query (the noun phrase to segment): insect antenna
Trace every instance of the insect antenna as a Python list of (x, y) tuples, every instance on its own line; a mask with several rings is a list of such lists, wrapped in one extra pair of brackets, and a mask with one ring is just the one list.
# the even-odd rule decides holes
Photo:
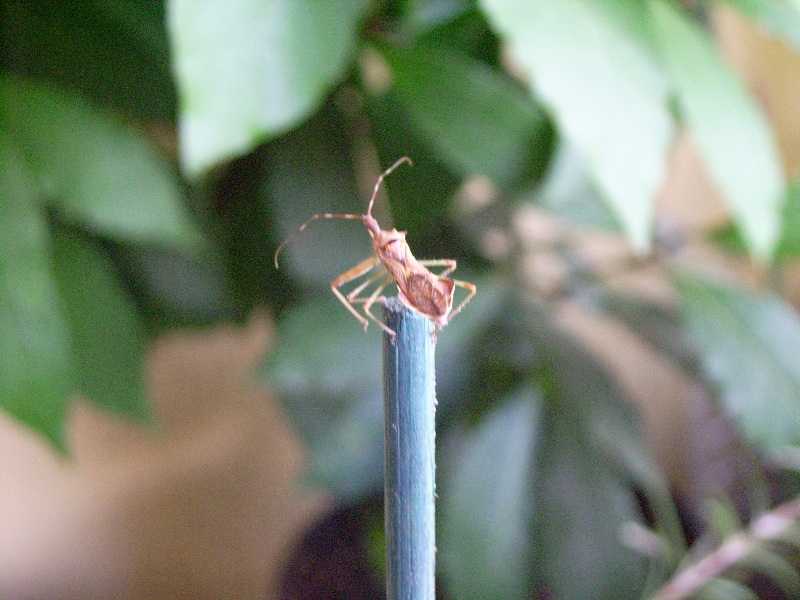
[(274, 255), (274, 263), (276, 268), (279, 268), (278, 257), (280, 252), (287, 244), (304, 230), (309, 224), (315, 220), (325, 218), (354, 219), (364, 221), (365, 215), (352, 214), (318, 213), (313, 215), (279, 245)]
[(409, 157), (405, 156), (399, 159), (389, 167), (378, 177), (368, 206), (367, 215), (371, 217), (371, 211), (379, 189), (385, 177), (394, 171), (398, 167), (405, 162), (413, 167), (413, 163)]
[(323, 218), (333, 218), (361, 220), (365, 224), (372, 234), (378, 233), (379, 229), (377, 222), (371, 217), (371, 211), (379, 189), (384, 179), (388, 175), (404, 162), (413, 166), (411, 159), (405, 156), (396, 161), (379, 176), (375, 185), (372, 196), (369, 202), (366, 215), (350, 214), (318, 213), (313, 215), (279, 245), (274, 255), (274, 262), (276, 269), (279, 268), (278, 258), (279, 254), (284, 247), (307, 227), (312, 221)]

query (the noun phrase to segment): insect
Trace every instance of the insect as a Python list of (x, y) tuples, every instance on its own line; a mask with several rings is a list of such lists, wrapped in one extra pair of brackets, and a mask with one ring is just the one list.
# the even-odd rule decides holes
[[(366, 214), (348, 214), (318, 213), (313, 215), (291, 235), (283, 241), (275, 252), (274, 261), (278, 269), (278, 255), (288, 242), (301, 232), (314, 220), (326, 218), (361, 220), (371, 236), (375, 256), (367, 259), (343, 273), (332, 281), (331, 290), (344, 305), (363, 325), (366, 330), (371, 319), (395, 340), (396, 333), (377, 318), (371, 311), (371, 307), (386, 300), (380, 293), (394, 281), (398, 289), (398, 297), (405, 306), (434, 321), (434, 337), (477, 293), (476, 287), (471, 283), (447, 277), (456, 269), (456, 261), (452, 259), (418, 260), (414, 257), (405, 239), (407, 232), (394, 229), (383, 231), (371, 213), (379, 189), (385, 177), (403, 163), (413, 164), (407, 156), (395, 162), (378, 177)], [(454, 293), (456, 286), (467, 290), (468, 296), (453, 310)], [(339, 288), (362, 277), (366, 278), (345, 296)], [(444, 267), (443, 271), (438, 274), (433, 273), (426, 267)], [(355, 303), (362, 304), (364, 317), (354, 307)], [(372, 284), (376, 287), (367, 295), (361, 296)]]

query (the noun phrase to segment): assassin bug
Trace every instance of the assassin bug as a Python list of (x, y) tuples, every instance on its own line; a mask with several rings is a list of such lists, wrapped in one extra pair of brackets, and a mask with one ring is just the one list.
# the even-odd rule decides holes
[[(409, 157), (403, 157), (395, 162), (378, 177), (366, 214), (347, 214), (317, 213), (312, 216), (278, 246), (274, 258), (275, 265), (278, 269), (278, 255), (288, 242), (301, 232), (314, 220), (325, 218), (353, 219), (362, 221), (371, 236), (375, 255), (343, 273), (332, 281), (331, 290), (344, 305), (363, 325), (365, 332), (369, 323), (368, 318), (378, 324), (394, 341), (396, 333), (379, 320), (371, 311), (372, 304), (386, 300), (380, 293), (393, 281), (397, 285), (399, 300), (407, 307), (434, 321), (434, 337), (478, 292), (472, 283), (446, 277), (457, 268), (454, 259), (418, 260), (413, 256), (405, 238), (407, 232), (394, 229), (383, 231), (371, 213), (376, 196), (384, 178), (404, 162), (413, 165)], [(453, 310), (454, 287), (461, 287), (469, 292), (466, 298)], [(345, 296), (338, 288), (362, 277), (367, 278)], [(358, 313), (353, 303), (361, 303), (366, 318)], [(375, 283), (375, 288), (368, 296), (362, 297), (361, 293)], [(431, 272), (427, 267), (445, 267), (438, 275)]]

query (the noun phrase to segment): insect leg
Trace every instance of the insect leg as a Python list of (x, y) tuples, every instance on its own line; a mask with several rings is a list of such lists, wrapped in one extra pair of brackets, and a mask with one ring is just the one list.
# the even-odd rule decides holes
[[(389, 328), (371, 312), (371, 308), (374, 303), (385, 301), (384, 297), (380, 295), (385, 288), (393, 282), (391, 275), (384, 271), (374, 276), (370, 277), (368, 281), (361, 285), (348, 295), (348, 299), (352, 302), (362, 303), (364, 312), (366, 316), (375, 322), (385, 331), (391, 335), (393, 340), (395, 337), (395, 332)], [(383, 278), (375, 289), (369, 296), (365, 298), (354, 296), (356, 292), (362, 291), (370, 284), (381, 278)]]
[[(374, 321), (385, 331), (394, 337), (394, 332), (383, 324), (384, 323), (373, 314), (371, 309), (373, 304), (387, 300), (380, 294), (384, 289), (394, 281), (389, 273), (383, 271), (374, 275), (347, 295), (347, 299), (351, 302), (357, 302), (364, 305), (364, 314)], [(368, 285), (376, 282), (383, 277), (383, 279), (367, 298), (360, 298), (355, 294), (364, 290)]]
[(449, 314), (448, 319), (448, 323), (455, 315), (459, 313), (470, 300), (476, 295), (477, 291), (476, 286), (473, 284), (468, 282), (457, 280), (453, 280), (455, 285), (469, 291), (468, 296)]
[(385, 268), (381, 268), (375, 273), (347, 294), (347, 299), (351, 302), (364, 302), (367, 300), (359, 297), (359, 294), (370, 285), (383, 278), (387, 275)]
[(368, 325), (368, 321), (358, 313), (351, 303), (351, 300), (344, 296), (338, 288), (347, 283), (367, 273), (381, 263), (376, 256), (365, 260), (361, 263), (350, 269), (332, 281), (331, 286), (331, 290), (344, 305), (363, 325), (365, 332)]
[(436, 276), (441, 277), (446, 277), (456, 269), (457, 264), (454, 259), (433, 259), (429, 260), (418, 260), (419, 263), (426, 267), (434, 267), (441, 266), (448, 267)]
[(396, 337), (396, 333), (375, 316), (370, 310), (372, 305), (377, 301), (381, 301), (384, 299), (380, 295), (387, 285), (389, 285), (393, 280), (391, 276), (387, 274), (384, 279), (364, 302), (364, 306), (363, 308), (366, 315), (375, 322), (386, 332), (391, 336), (393, 344)]

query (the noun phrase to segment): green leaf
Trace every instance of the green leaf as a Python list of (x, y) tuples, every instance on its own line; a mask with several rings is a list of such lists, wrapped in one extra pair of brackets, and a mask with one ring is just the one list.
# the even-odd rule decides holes
[(535, 464), (541, 396), (534, 390), (527, 389), (516, 393), (490, 412), (474, 430), (448, 446), (450, 458), (454, 463), (450, 469), (446, 462), (444, 472), (449, 474), (440, 491), (441, 529), (438, 562), (452, 596), (465, 599), (522, 598), (528, 595), (531, 540), (525, 525), (529, 520), (532, 507), (528, 476)]
[(756, 573), (773, 582), (787, 598), (795, 598), (800, 597), (800, 574), (797, 569), (796, 563), (790, 555), (786, 556), (786, 549), (777, 544), (772, 546), (765, 544), (754, 544), (753, 548), (741, 561), (742, 565), (752, 572)]
[(777, 257), (791, 258), (800, 256), (800, 179), (792, 183), (787, 190), (786, 199), (783, 205), (782, 228), (782, 232), (776, 253)]
[(222, 161), (245, 153), (264, 140), (284, 132), (296, 124), (318, 106), (327, 92), (344, 73), (351, 59), (361, 19), (367, 6), (366, 0), (347, 0), (343, 2), (311, 2), (307, 0), (245, 0), (233, 3), (221, 3), (210, 0), (171, 0), (168, 5), (168, 19), (181, 106), (179, 123), (182, 164), (187, 173), (195, 175)]
[[(266, 166), (259, 191), (265, 204), (271, 209), (277, 225), (274, 229), (283, 241), (314, 213), (349, 213), (364, 214), (370, 197), (361, 197), (356, 183), (351, 158), (353, 150), (345, 134), (347, 123), (331, 103), (325, 103), (321, 110), (300, 127), (268, 144)], [(327, 288), (335, 277), (374, 254), (368, 233), (361, 222), (334, 219), (315, 222), (283, 250), (280, 259), (280, 269), (291, 273), (305, 284)], [(383, 183), (387, 195), (396, 179), (394, 174)], [(264, 263), (264, 248), (258, 248), (257, 259)], [(375, 181), (370, 181), (363, 191), (369, 193)], [(268, 268), (274, 272), (271, 257), (266, 257)], [(380, 208), (376, 207), (376, 215), (381, 221)]]
[[(774, 254), (774, 258), (779, 261), (800, 257), (800, 180), (796, 180), (786, 188), (785, 199), (782, 203), (781, 235)], [(732, 224), (724, 226), (713, 233), (712, 239), (718, 243), (729, 252), (742, 256), (746, 255), (747, 249), (739, 228)]]
[(70, 329), (71, 351), (78, 372), (78, 388), (97, 404), (123, 415), (141, 418), (149, 416), (143, 377), (144, 327), (134, 305), (111, 261), (104, 251), (82, 234), (54, 222), (52, 226), (53, 254), (53, 268)]
[(562, 133), (585, 156), (590, 172), (618, 216), (624, 230), (637, 249), (644, 250), (649, 246), (652, 223), (652, 203), (663, 178), (667, 153), (673, 132), (673, 121), (668, 109), (668, 89), (666, 80), (653, 59), (651, 50), (645, 42), (647, 22), (627, 14), (640, 15), (643, 9), (639, 0), (626, 0), (611, 4), (593, 0), (482, 0), (481, 5), (498, 32), (505, 37), (516, 60), (529, 77), (533, 89), (552, 112)]
[(711, 580), (697, 592), (695, 596), (701, 600), (758, 600), (759, 596), (745, 584), (728, 579), (720, 578), (715, 578)]
[(230, 292), (225, 280), (224, 265), (220, 252), (210, 246), (202, 252), (183, 253), (164, 247), (118, 245), (113, 248), (113, 260), (118, 267), (125, 284), (131, 291), (145, 321), (148, 334), (160, 332), (178, 327), (194, 327), (213, 324), (230, 317), (234, 314)]
[[(658, 489), (660, 476), (651, 463), (643, 443), (638, 423), (627, 402), (599, 363), (562, 334), (538, 323), (537, 337), (545, 352), (546, 369), (542, 372), (545, 406), (542, 418), (543, 437), (538, 456), (536, 527), (540, 542), (535, 560), (540, 567), (545, 587), (556, 599), (640, 598), (646, 584), (647, 559), (622, 541), (622, 529), (631, 522), (643, 524), (644, 520), (633, 486), (637, 486), (654, 508), (664, 503), (650, 494), (666, 492)], [(654, 512), (658, 528), (668, 533), (670, 525), (658, 511)]]
[[(475, 13), (473, 3), (469, 0), (437, 0), (433, 2), (426, 0), (421, 2), (415, 1), (399, 3), (398, 7), (401, 13), (397, 23), (397, 29), (398, 37), (402, 39), (415, 39), (423, 35), (434, 32), (438, 29), (446, 29), (455, 25), (463, 27), (463, 22), (472, 18)], [(451, 39), (459, 36), (449, 35)]]
[(725, 0), (726, 2), (757, 21), (767, 29), (793, 46), (796, 50), (800, 50), (800, 5), (789, 0)]
[(121, 125), (79, 98), (51, 88), (8, 77), (0, 77), (0, 121), (16, 139), (41, 189), (40, 195), (57, 208), (64, 219), (115, 239), (146, 244), (182, 244), (189, 247), (199, 242), (199, 235), (188, 218), (174, 174), (141, 135)]
[(595, 185), (581, 152), (562, 139), (558, 144), (549, 163), (547, 171), (540, 185), (533, 189), (528, 196), (528, 200), (550, 212), (574, 226), (619, 231), (619, 223)]
[(668, 359), (690, 374), (695, 374), (698, 367), (696, 354), (684, 335), (685, 327), (680, 311), (672, 307), (667, 307), (648, 299), (635, 296), (623, 290), (606, 289), (601, 292), (594, 290), (590, 291), (593, 307), (619, 320), (629, 329)]
[(547, 136), (547, 120), (537, 105), (510, 81), (481, 62), (444, 48), (431, 45), (417, 44), (408, 48), (386, 46), (382, 50), (392, 70), (393, 80), (392, 90), (401, 101), (414, 124), (440, 154), (453, 170), (464, 176), (482, 174), (500, 186), (528, 172), (530, 162), (544, 162), (547, 158), (533, 156), (546, 152), (549, 147)]
[(48, 81), (60, 87), (76, 90), (104, 107), (132, 116), (140, 121), (173, 120), (175, 116), (176, 96), (170, 68), (164, 4), (161, 0), (141, 0), (137, 2), (119, 2), (115, 0), (72, 0), (60, 2), (56, 11), (49, 0), (32, 0), (8, 5), (3, 25), (4, 61), (12, 71), (28, 78)]
[(44, 211), (35, 201), (35, 186), (25, 169), (21, 153), (5, 130), (0, 127), (0, 222), (5, 233), (0, 236), (0, 345), (0, 406), (27, 425), (43, 433), (59, 447), (64, 448), (63, 430), (67, 397), (75, 388), (75, 375), (72, 362), (68, 327), (52, 276), (50, 261), (50, 248)]
[(31, 172), (25, 170), (25, 149), (16, 147), (16, 139), (4, 134), (0, 140), (0, 224), (13, 235), (0, 236), (0, 305), (4, 317), (0, 326), (0, 341), (6, 350), (0, 363), (0, 379), (4, 383), (0, 400), (4, 408), (27, 424), (44, 433), (58, 445), (63, 446), (62, 431), (69, 395), (80, 390), (99, 404), (129, 415), (140, 416), (147, 414), (141, 368), (144, 334), (136, 310), (108, 256), (84, 235), (54, 221), (48, 231), (46, 209), (40, 199), (41, 191)]
[[(477, 395), (475, 388), (475, 377), (485, 376), (486, 369), (479, 373), (476, 355), (487, 351), (486, 338), (491, 338), (501, 345), (512, 344), (510, 337), (497, 325), (499, 320), (505, 322), (515, 295), (514, 285), (505, 278), (490, 274), (465, 273), (459, 268), (453, 275), (458, 278), (471, 282), (476, 286), (478, 293), (437, 338), (436, 353), (437, 378), (436, 383), (437, 405), (437, 418), (447, 420), (453, 414), (463, 410), (470, 399), (470, 395)], [(455, 297), (456, 304), (466, 293), (460, 289)], [(485, 393), (487, 388), (480, 385), (480, 391)]]
[[(643, 523), (637, 490), (647, 499), (659, 531), (672, 538), (683, 535), (673, 512), (662, 504), (670, 503), (669, 490), (648, 456), (634, 415), (601, 366), (555, 328), (545, 313), (530, 313), (513, 321), (514, 330), (527, 329), (523, 350), (520, 340), (509, 340), (488, 351), (486, 368), (525, 371), (524, 379), (499, 399), (489, 396), (498, 382), (472, 383), (478, 403), (494, 406), (474, 428), (445, 437), (442, 448), (444, 471), (451, 473), (441, 487), (440, 565), (455, 596), (470, 598), (512, 598), (545, 596), (557, 598), (639, 598), (644, 590), (647, 559), (622, 543), (622, 529), (631, 522)], [(537, 377), (530, 378), (535, 365), (519, 363), (526, 356), (538, 364)]]
[(382, 358), (380, 329), (373, 326), (365, 334), (361, 326), (331, 293), (295, 306), (281, 322), (281, 343), (265, 368), (264, 375), (286, 401), (288, 415), (309, 444), (311, 453), (309, 469), (311, 478), (333, 490), (340, 498), (359, 498), (380, 488), (383, 475), (383, 431), (381, 391)]
[(785, 187), (778, 150), (769, 125), (761, 110), (722, 60), (708, 35), (670, 3), (663, 0), (650, 0), (653, 24), (665, 62), (675, 86), (680, 109), (690, 128), (711, 175), (729, 203), (749, 249), (761, 260), (769, 260), (779, 237), (781, 203), (784, 197)]
[(749, 292), (687, 274), (675, 274), (688, 327), (700, 355), (707, 377), (717, 385), (725, 407), (748, 438), (764, 449), (778, 451), (788, 445), (800, 445), (800, 320), (795, 312), (776, 296)]
[(401, 156), (410, 156), (414, 161), (414, 167), (398, 169), (385, 182), (389, 191), (389, 204), (394, 221), (393, 226), (409, 232), (409, 245), (418, 258), (453, 255), (465, 246), (464, 239), (452, 228), (452, 213), (449, 209), (461, 179), (450, 170), (436, 151), (421, 135), (411, 121), (410, 116), (398, 99), (391, 94), (383, 96), (373, 95), (367, 96), (365, 106), (370, 119), (376, 145), (383, 164), (389, 164)]

